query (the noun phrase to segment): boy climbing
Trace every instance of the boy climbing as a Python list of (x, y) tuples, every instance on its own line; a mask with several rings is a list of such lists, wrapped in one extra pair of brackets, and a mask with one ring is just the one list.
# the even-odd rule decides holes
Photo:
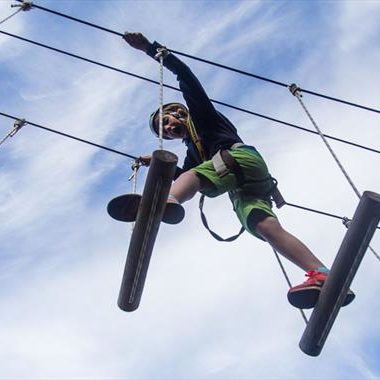
[[(163, 139), (181, 139), (187, 147), (187, 151), (183, 167), (177, 169), (176, 178), (171, 187), (167, 204), (180, 204), (191, 199), (198, 192), (212, 198), (228, 192), (236, 213), (243, 227), (253, 235), (267, 242), (283, 256), (305, 271), (308, 278), (305, 282), (290, 289), (288, 293), (288, 300), (295, 307), (302, 309), (314, 307), (329, 271), (323, 263), (297, 238), (284, 229), (273, 211), (270, 197), (275, 187), (265, 162), (255, 147), (245, 144), (238, 135), (235, 126), (223, 115), (215, 109), (199, 81), (185, 64), (171, 53), (164, 49), (163, 65), (176, 75), (186, 106), (180, 103), (170, 103), (163, 106)], [(158, 42), (150, 43), (148, 39), (140, 33), (132, 33), (126, 32), (123, 37), (128, 44), (134, 48), (143, 51), (151, 57), (157, 59), (157, 49), (164, 48)], [(158, 136), (159, 124), (159, 110), (152, 113), (149, 122), (152, 132)], [(349, 290), (343, 306), (350, 304), (356, 295)], [(150, 157), (141, 157), (144, 164), (149, 165)]]

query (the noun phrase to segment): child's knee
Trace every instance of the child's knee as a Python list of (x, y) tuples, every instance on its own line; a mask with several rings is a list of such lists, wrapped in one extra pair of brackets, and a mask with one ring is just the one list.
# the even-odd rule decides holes
[(282, 228), (276, 217), (271, 216), (267, 215), (267, 216), (263, 218), (257, 222), (255, 228), (258, 233), (268, 240), (271, 240), (275, 238), (282, 230)]

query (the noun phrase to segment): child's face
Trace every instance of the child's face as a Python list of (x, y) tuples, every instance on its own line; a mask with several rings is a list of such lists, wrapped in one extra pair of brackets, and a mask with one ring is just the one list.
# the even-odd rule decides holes
[[(171, 107), (164, 110), (163, 121), (163, 137), (167, 139), (182, 139), (188, 137), (187, 127), (187, 123), (188, 115), (186, 110), (180, 107)], [(158, 119), (157, 122), (158, 125)]]

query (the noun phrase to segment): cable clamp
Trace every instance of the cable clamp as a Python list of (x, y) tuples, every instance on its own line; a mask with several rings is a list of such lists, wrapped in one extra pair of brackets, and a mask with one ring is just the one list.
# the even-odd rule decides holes
[(299, 87), (294, 83), (289, 86), (288, 87), (289, 91), (293, 94), (291, 95), (302, 97), (301, 92), (300, 94), (301, 90), (300, 87)]
[(32, 9), (33, 5), (32, 1), (26, 0), (22, 0), (21, 4), (11, 4), (12, 9), (13, 8), (16, 7), (20, 7), (23, 11), (27, 11)]
[(343, 217), (342, 220), (343, 225), (347, 228), (349, 228), (350, 225), (352, 221), (347, 217)]
[(19, 119), (15, 121), (14, 124), (13, 130), (9, 133), (9, 137), (13, 137), (21, 128), (27, 124), (26, 120), (24, 119)]
[(161, 47), (156, 49), (157, 52), (154, 57), (154, 59), (158, 60), (162, 57), (164, 59), (168, 56), (170, 52), (169, 51), (166, 47)]

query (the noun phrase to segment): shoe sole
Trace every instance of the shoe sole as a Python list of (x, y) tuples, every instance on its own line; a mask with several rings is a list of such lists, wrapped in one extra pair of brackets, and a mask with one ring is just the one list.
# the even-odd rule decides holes
[[(128, 222), (134, 222), (137, 216), (139, 205), (140, 205), (142, 196), (138, 194), (126, 194), (117, 197), (113, 199), (108, 203), (107, 210), (108, 214), (113, 218), (119, 221)], [(166, 206), (162, 220), (164, 222), (168, 224), (176, 224), (180, 223), (183, 219), (185, 215), (185, 211), (181, 204), (168, 202)]]
[[(314, 308), (318, 300), (320, 294), (321, 288), (316, 286), (317, 287), (309, 287), (305, 289), (296, 290), (288, 293), (288, 300), (291, 305), (297, 308), (302, 309), (309, 309)], [(346, 297), (342, 305), (342, 307), (346, 306), (352, 302), (355, 298), (355, 294), (350, 290), (348, 290)]]
[(140, 203), (142, 196), (138, 194), (126, 194), (117, 197), (113, 199), (108, 203), (107, 207), (107, 211), (110, 216), (115, 219), (119, 221), (127, 222), (131, 222), (135, 221)]

